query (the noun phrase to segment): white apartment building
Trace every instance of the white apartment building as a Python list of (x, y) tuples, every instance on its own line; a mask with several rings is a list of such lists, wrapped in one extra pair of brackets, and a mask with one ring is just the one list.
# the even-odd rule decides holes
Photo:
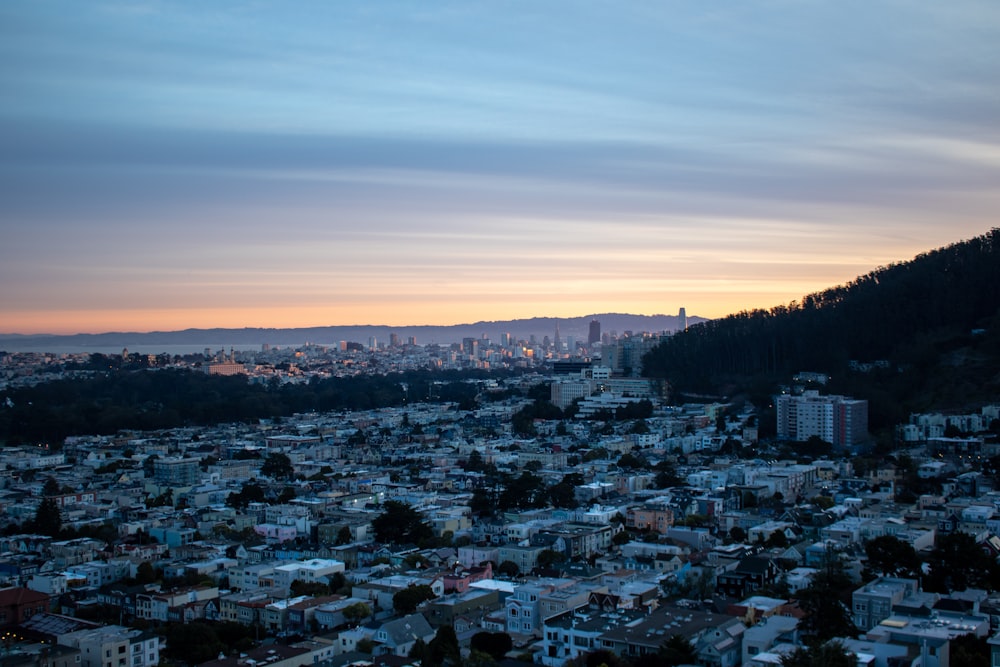
[(81, 651), (81, 667), (155, 667), (159, 662), (159, 639), (155, 634), (116, 625), (76, 631), (59, 636), (57, 643), (77, 648)]
[(868, 419), (868, 401), (835, 395), (821, 396), (816, 390), (809, 390), (798, 396), (782, 395), (775, 397), (777, 416), (777, 437), (801, 442), (815, 436), (838, 447), (850, 447), (863, 441), (867, 437)]

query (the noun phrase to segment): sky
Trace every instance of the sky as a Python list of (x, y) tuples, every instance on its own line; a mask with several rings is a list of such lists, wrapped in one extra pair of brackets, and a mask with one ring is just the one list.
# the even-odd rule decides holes
[(997, 227), (1000, 197), (1000, 2), (869, 0), (698, 2), (511, 1), (370, 2), (10, 0), (0, 3), (0, 333), (54, 333), (373, 324), (400, 326), (617, 312), (717, 316), (778, 305)]

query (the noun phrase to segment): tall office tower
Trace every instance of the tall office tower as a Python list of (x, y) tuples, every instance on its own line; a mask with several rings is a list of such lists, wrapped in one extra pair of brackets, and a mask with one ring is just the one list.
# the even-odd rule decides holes
[(684, 307), (679, 308), (678, 321), (679, 319), (678, 328), (679, 331), (686, 331), (688, 327), (686, 311)]
[(512, 344), (512, 335), (509, 333), (501, 333), (501, 340), (503, 347), (510, 347)]
[(589, 323), (588, 345), (591, 346), (601, 341), (601, 324), (596, 318)]
[(561, 352), (561, 342), (558, 321), (555, 326), (555, 331), (553, 345), (556, 352)]
[(415, 336), (411, 336), (407, 338), (408, 345), (412, 346), (416, 346), (417, 342), (417, 340)]
[(376, 337), (372, 336), (373, 337), (369, 337), (369, 344), (368, 346), (369, 350), (374, 351), (378, 349), (378, 342)]
[(467, 337), (463, 338), (462, 347), (463, 351), (466, 355), (474, 357), (477, 356), (479, 346), (479, 341), (475, 338)]
[(400, 336), (396, 333), (390, 333), (390, 347), (396, 348), (400, 347), (401, 343)]

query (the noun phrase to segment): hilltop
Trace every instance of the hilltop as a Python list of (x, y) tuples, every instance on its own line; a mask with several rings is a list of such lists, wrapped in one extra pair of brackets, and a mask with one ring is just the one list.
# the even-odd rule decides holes
[(801, 301), (767, 310), (747, 311), (699, 324), (666, 340), (646, 357), (644, 368), (647, 375), (667, 378), (677, 392), (732, 394), (743, 392), (765, 394), (803, 370), (829, 374), (831, 391), (849, 392), (871, 401), (873, 426), (899, 423), (911, 410), (948, 409), (995, 399), (1000, 391), (1000, 228), (981, 236), (922, 254), (911, 261), (880, 267), (850, 283), (805, 296)]

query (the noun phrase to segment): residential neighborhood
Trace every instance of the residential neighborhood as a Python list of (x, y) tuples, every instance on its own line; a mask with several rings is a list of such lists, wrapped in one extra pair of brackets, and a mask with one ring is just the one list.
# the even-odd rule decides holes
[[(834, 639), (866, 667), (961, 665), (948, 657), (968, 636), (986, 641), (1000, 660), (1000, 593), (994, 579), (1000, 548), (1000, 493), (989, 461), (1000, 454), (995, 430), (1000, 404), (964, 414), (919, 414), (897, 428), (901, 449), (893, 464), (871, 457), (857, 436), (866, 406), (850, 397), (824, 395), (812, 377), (779, 397), (777, 440), (767, 445), (758, 438), (761, 417), (749, 403), (670, 403), (662, 388), (636, 377), (628, 386), (638, 394), (614, 391), (616, 372), (595, 362), (554, 371), (552, 363), (477, 385), (486, 399), (470, 410), (450, 402), (419, 402), (368, 410), (300, 413), (289, 418), (66, 438), (64, 442), (7, 447), (0, 452), (0, 504), (8, 520), (0, 541), (0, 624), (6, 632), (2, 663), (131, 667), (176, 664), (268, 666), (525, 662), (558, 667), (603, 650), (638, 664), (692, 664), (719, 667), (774, 665), (815, 638)], [(597, 418), (581, 410), (574, 419), (518, 418), (542, 403), (557, 404), (572, 392), (605, 408)], [(816, 627), (822, 590), (843, 595), (843, 626)], [(837, 430), (851, 435), (819, 455), (805, 455), (806, 446)], [(8, 376), (31, 377), (27, 358), (7, 356)]]

